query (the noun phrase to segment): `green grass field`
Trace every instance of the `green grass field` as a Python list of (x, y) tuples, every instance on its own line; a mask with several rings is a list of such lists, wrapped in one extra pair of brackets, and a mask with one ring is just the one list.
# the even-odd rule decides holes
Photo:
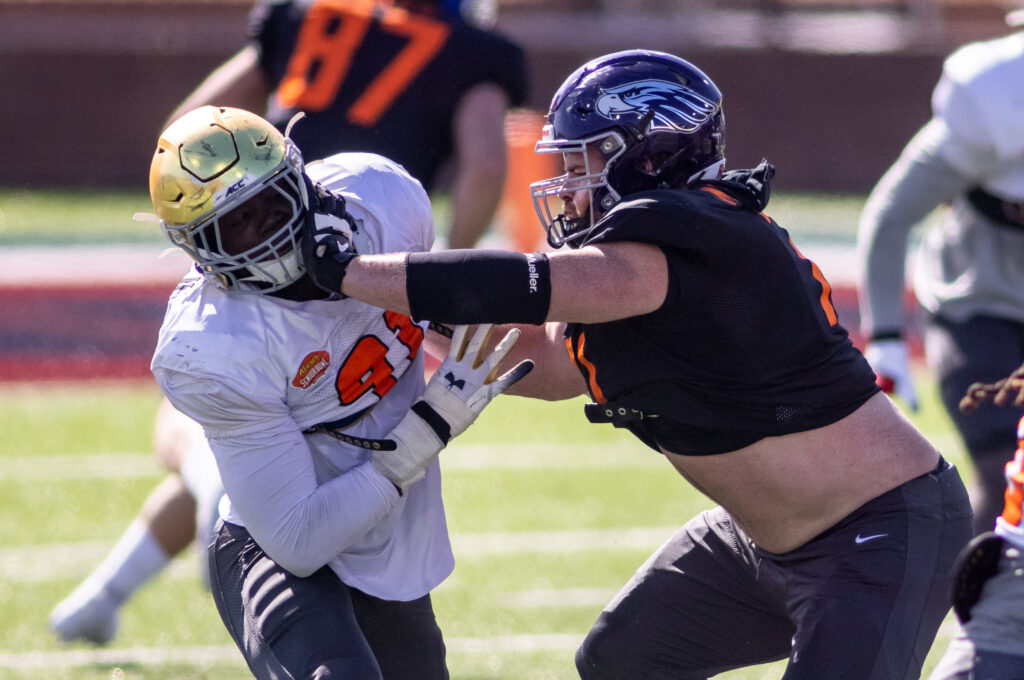
[[(134, 212), (152, 212), (145, 185), (140, 183), (140, 190), (58, 190), (32, 191), (0, 187), (0, 246), (41, 245), (73, 245), (95, 243), (101, 239), (105, 243), (148, 244), (165, 244), (164, 238), (150, 222), (139, 223), (132, 220)], [(795, 236), (820, 240), (852, 242), (856, 228), (856, 220), (865, 197), (855, 195), (789, 194), (781, 192), (772, 195), (770, 214)], [(444, 201), (438, 201), (436, 206), (438, 215), (443, 215), (446, 209)]]
[[(576, 677), (571, 659), (576, 645), (604, 604), (652, 550), (679, 525), (708, 504), (664, 460), (613, 428), (588, 425), (582, 415), (581, 400), (552, 404), (502, 396), (443, 456), (446, 501), (457, 562), (454, 574), (434, 593), (437, 614), (448, 641), (450, 670), (454, 679), (567, 679)], [(162, 474), (149, 450), (152, 420), (160, 396), (150, 383), (0, 388), (0, 547), (0, 678), (153, 678), (249, 678), (197, 576), (197, 555), (190, 553), (141, 590), (123, 611), (120, 634), (107, 649), (58, 644), (45, 627), (49, 611), (106, 553)], [(963, 456), (934, 397), (913, 418), (957, 462)], [(781, 663), (721, 675), (732, 680), (781, 678)], [(943, 648), (948, 631), (943, 631), (937, 650)]]

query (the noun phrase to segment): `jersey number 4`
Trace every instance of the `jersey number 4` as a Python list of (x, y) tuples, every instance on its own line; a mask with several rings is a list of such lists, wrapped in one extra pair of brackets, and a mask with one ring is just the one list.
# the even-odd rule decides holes
[[(339, 370), (335, 384), (340, 403), (346, 406), (351, 404), (371, 390), (377, 397), (382, 398), (395, 384), (394, 367), (387, 361), (388, 345), (375, 335), (365, 335), (355, 344)], [(399, 342), (409, 350), (408, 357), (410, 361), (416, 358), (424, 337), (423, 330), (406, 315), (385, 311), (384, 318), (387, 327), (394, 332)]]
[(348, 121), (363, 126), (372, 126), (439, 51), (447, 39), (450, 29), (446, 23), (414, 15), (400, 8), (382, 6), (370, 0), (322, 0), (310, 6), (300, 30), (296, 46), (277, 94), (277, 100), (282, 107), (300, 109), (309, 112), (322, 110), (331, 105), (347, 75), (354, 55), (372, 27), (407, 39), (406, 43), (354, 101), (347, 111)]

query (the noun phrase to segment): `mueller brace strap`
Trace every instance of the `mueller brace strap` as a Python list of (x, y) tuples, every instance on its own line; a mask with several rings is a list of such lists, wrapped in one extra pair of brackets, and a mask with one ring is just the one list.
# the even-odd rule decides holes
[(538, 325), (545, 322), (550, 307), (551, 289), (548, 257), (541, 253), (526, 254), (495, 250), (452, 250), (409, 254), (407, 260), (406, 285), (411, 315), (417, 321), (426, 319), (438, 323), (463, 324), (494, 323), (525, 323)]

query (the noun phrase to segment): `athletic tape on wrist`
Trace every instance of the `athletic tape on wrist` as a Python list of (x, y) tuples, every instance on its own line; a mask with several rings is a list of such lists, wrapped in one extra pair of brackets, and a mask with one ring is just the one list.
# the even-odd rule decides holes
[(431, 405), (424, 401), (417, 401), (410, 409), (429, 425), (444, 445), (447, 445), (451, 438), (451, 429), (449, 424)]
[(407, 259), (406, 286), (412, 317), (416, 320), (427, 320), (443, 323), (466, 324), (493, 323), (525, 323), (539, 325), (546, 321), (551, 299), (551, 287), (548, 257), (541, 253), (528, 254), (494, 250), (452, 250), (410, 254)]

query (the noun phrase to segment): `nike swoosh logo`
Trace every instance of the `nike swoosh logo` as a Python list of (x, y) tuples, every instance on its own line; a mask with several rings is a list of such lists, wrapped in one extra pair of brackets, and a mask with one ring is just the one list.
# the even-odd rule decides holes
[(887, 532), (882, 534), (879, 534), (867, 536), (863, 536), (857, 535), (855, 538), (855, 543), (860, 544), (876, 539), (883, 537), (888, 536)]

